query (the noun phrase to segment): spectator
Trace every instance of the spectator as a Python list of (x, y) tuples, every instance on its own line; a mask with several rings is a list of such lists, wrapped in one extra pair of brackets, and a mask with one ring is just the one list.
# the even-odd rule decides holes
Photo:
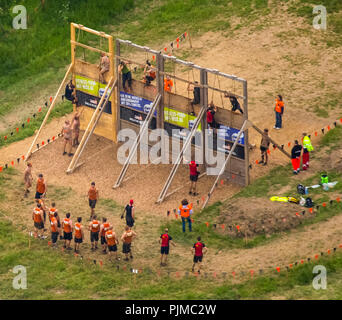
[(302, 164), (302, 168), (303, 170), (307, 170), (309, 167), (309, 152), (313, 151), (314, 149), (311, 143), (310, 137), (306, 134), (308, 133), (303, 133), (303, 147)]
[(292, 161), (293, 171), (294, 174), (298, 174), (300, 171), (300, 162), (302, 146), (300, 144), (299, 146), (298, 140), (295, 140), (294, 145), (294, 146), (291, 151), (291, 157)]
[(182, 221), (182, 229), (184, 233), (185, 231), (186, 221), (188, 222), (189, 230), (190, 233), (192, 231), (191, 214), (193, 213), (192, 206), (191, 204), (190, 206), (186, 198), (183, 201), (182, 199), (181, 205), (178, 210), (178, 214), (180, 214)]
[(276, 117), (276, 123), (274, 127), (274, 128), (278, 130), (282, 128), (282, 118), (284, 111), (284, 104), (283, 99), (281, 95), (278, 95), (276, 99), (275, 113)]

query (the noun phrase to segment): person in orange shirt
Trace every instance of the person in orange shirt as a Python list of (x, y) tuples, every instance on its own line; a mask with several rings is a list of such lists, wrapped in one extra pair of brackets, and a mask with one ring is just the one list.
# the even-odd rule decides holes
[(189, 205), (188, 201), (189, 200), (185, 199), (183, 201), (182, 199), (181, 205), (178, 210), (178, 214), (181, 216), (182, 222), (182, 229), (184, 233), (185, 231), (186, 221), (188, 221), (189, 229), (190, 233), (192, 230), (191, 214), (193, 213), (192, 205)]
[(108, 249), (110, 256), (111, 256), (113, 252), (117, 261), (121, 260), (118, 257), (117, 248), (117, 244), (118, 246), (119, 242), (115, 233), (113, 230), (108, 230), (107, 232), (106, 230), (105, 236), (108, 247)]
[(56, 247), (56, 245), (59, 233), (57, 218), (58, 214), (56, 210), (50, 220), (51, 236), (52, 246)]
[(107, 248), (107, 244), (105, 236), (105, 234), (108, 230), (112, 230), (113, 228), (109, 222), (107, 222), (107, 218), (103, 217), (102, 219), (102, 223), (100, 227), (101, 243), (104, 255), (105, 254), (107, 253), (106, 248)]
[(70, 246), (70, 245), (72, 238), (72, 234), (73, 228), (72, 221), (70, 218), (70, 213), (67, 213), (65, 218), (63, 219), (62, 223), (63, 233), (63, 237), (65, 241), (64, 246), (67, 250), (72, 250)]
[(52, 201), (51, 206), (49, 209), (49, 219), (51, 223), (51, 219), (54, 217), (56, 218), (57, 224), (58, 232), (60, 236), (60, 240), (62, 240), (63, 239), (62, 234), (61, 227), (60, 218), (58, 214), (58, 210), (57, 210), (55, 202), (53, 202)]
[(284, 104), (283, 99), (281, 95), (278, 95), (276, 99), (275, 113), (276, 117), (276, 123), (274, 127), (274, 129), (276, 129), (278, 130), (282, 128), (282, 118), (284, 111)]
[(146, 62), (146, 64), (144, 70), (144, 76), (143, 78), (145, 82), (145, 86), (149, 86), (151, 83), (151, 82), (155, 80), (156, 76), (156, 72), (154, 68), (149, 61), (148, 59)]
[(38, 177), (36, 187), (36, 192), (35, 199), (39, 199), (45, 196), (47, 189), (46, 183), (43, 177), (43, 174), (39, 174)]
[(125, 255), (125, 259), (123, 260), (127, 261), (129, 260), (128, 258), (128, 254), (130, 254), (130, 258), (133, 259), (133, 257), (131, 249), (131, 244), (133, 240), (134, 236), (135, 238), (137, 234), (128, 226), (125, 227), (125, 231), (122, 235), (121, 239), (123, 242), (123, 252)]
[(41, 208), (41, 205), (38, 203), (36, 207), (34, 209), (32, 215), (32, 219), (34, 222), (35, 233), (35, 237), (37, 237), (43, 239), (44, 239), (44, 227), (43, 216), (43, 212)]
[(98, 244), (99, 236), (100, 229), (101, 225), (100, 221), (96, 219), (98, 218), (94, 214), (93, 219), (89, 224), (89, 227), (91, 243), (91, 250), (93, 251), (97, 249), (98, 249), (97, 244)]
[(99, 199), (99, 191), (97, 190), (95, 186), (95, 182), (92, 182), (91, 185), (90, 189), (88, 191), (89, 207), (90, 205), (91, 211), (90, 219), (91, 221), (95, 212), (94, 210), (98, 199)]
[(44, 202), (43, 198), (39, 199), (36, 199), (36, 203), (39, 204), (40, 204), (43, 215), (44, 224), (46, 221), (46, 213), (47, 209)]
[(82, 219), (83, 218), (79, 217), (78, 216), (77, 221), (74, 226), (75, 233), (74, 234), (75, 249), (74, 250), (75, 253), (79, 253), (80, 244), (83, 242), (84, 236), (83, 227), (81, 223)]
[(168, 92), (171, 92), (172, 90), (173, 85), (173, 81), (171, 80), (170, 76), (166, 76), (166, 78), (164, 80), (164, 90)]

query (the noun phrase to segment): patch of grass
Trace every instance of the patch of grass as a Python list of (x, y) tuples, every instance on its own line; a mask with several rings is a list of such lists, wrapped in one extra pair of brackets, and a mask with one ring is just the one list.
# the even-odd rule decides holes
[(341, 146), (340, 144), (342, 137), (342, 126), (338, 126), (329, 131), (322, 137), (321, 144), (325, 146), (329, 146), (331, 150), (332, 149), (335, 149), (340, 147)]

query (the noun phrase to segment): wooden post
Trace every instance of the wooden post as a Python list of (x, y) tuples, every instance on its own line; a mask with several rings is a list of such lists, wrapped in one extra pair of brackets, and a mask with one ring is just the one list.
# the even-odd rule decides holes
[[(248, 135), (249, 131), (247, 128), (244, 133), (244, 144), (245, 160), (244, 158), (245, 164), (245, 184), (247, 187), (250, 183), (249, 164), (249, 137)], [(248, 86), (247, 81), (246, 79), (243, 83), (243, 94), (244, 98), (243, 105), (243, 110), (244, 114), (243, 114), (245, 121), (248, 120)]]
[(192, 48), (192, 43), (191, 39), (190, 34), (191, 33), (187, 32), (189, 39), (190, 48)]
[(117, 40), (115, 42), (115, 69), (117, 82), (116, 93), (116, 116), (117, 122), (115, 128), (116, 132), (116, 136), (118, 133), (120, 129), (121, 131), (120, 111), (121, 107), (120, 100), (120, 89), (121, 87), (120, 74), (118, 71), (119, 64), (120, 60), (118, 57), (120, 56), (120, 42), (121, 41)]
[[(76, 33), (75, 27), (73, 23), (71, 23), (71, 59), (71, 63), (74, 67), (75, 66), (75, 62), (76, 48), (75, 43), (76, 37), (75, 33)], [(76, 87), (75, 78), (75, 73), (74, 68), (73, 66), (72, 73), (72, 82), (74, 86)], [(73, 104), (73, 111), (76, 112), (76, 106), (77, 105)], [(75, 88), (74, 93), (76, 93), (76, 88)]]
[[(110, 98), (111, 105), (112, 119), (113, 140), (114, 143), (117, 143), (117, 109), (118, 107), (116, 103), (114, 103), (115, 101), (115, 97), (113, 93), (112, 94)], [(110, 67), (110, 71), (109, 71), (111, 79), (115, 79), (115, 73), (114, 54), (113, 41), (113, 37), (111, 36), (108, 40), (109, 51)]]
[[(206, 171), (207, 166), (206, 159), (206, 151), (205, 132), (207, 128), (207, 120), (206, 116), (203, 116), (201, 121), (201, 125), (202, 133), (201, 131), (202, 147), (202, 155), (203, 167)], [(202, 86), (201, 91), (201, 95), (200, 99), (201, 107), (205, 107), (206, 111), (208, 107), (208, 88)], [(204, 86), (208, 84), (208, 78), (207, 71), (203, 69), (200, 72), (200, 84)]]

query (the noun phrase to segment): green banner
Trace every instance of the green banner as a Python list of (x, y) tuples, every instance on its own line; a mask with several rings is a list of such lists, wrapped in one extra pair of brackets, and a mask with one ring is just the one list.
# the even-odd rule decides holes
[(76, 86), (76, 90), (79, 90), (94, 96), (98, 97), (100, 96), (99, 93), (101, 90), (99, 89), (102, 89), (102, 93), (103, 92), (106, 86), (106, 84), (99, 83), (98, 81), (93, 80), (89, 78), (78, 75), (75, 76)]
[[(164, 107), (164, 121), (184, 128), (189, 129), (191, 130), (192, 126), (196, 119), (196, 116), (193, 116), (180, 111), (166, 107)], [(201, 131), (201, 126), (200, 124), (197, 130), (197, 131)]]

